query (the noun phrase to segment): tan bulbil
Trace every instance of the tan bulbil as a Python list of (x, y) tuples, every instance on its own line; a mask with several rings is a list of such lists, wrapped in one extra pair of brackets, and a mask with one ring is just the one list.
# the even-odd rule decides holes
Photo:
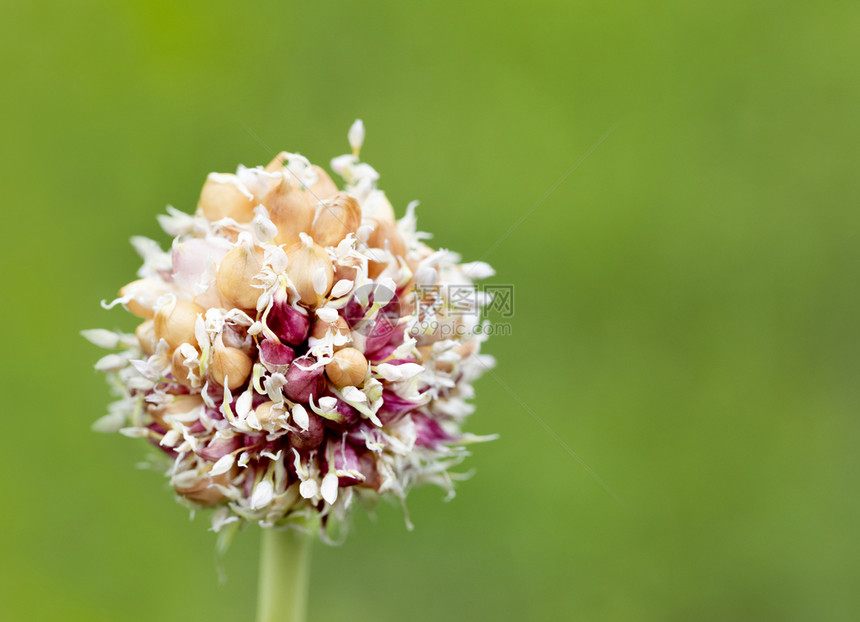
[(183, 348), (177, 348), (173, 353), (171, 357), (171, 373), (175, 381), (187, 387), (191, 387), (193, 383), (189, 376), (189, 368), (183, 363), (186, 357), (182, 351)]
[(135, 329), (135, 334), (138, 340), (141, 350), (146, 356), (150, 356), (155, 353), (158, 340), (155, 331), (153, 320), (146, 320)]
[(334, 266), (334, 279), (335, 283), (341, 280), (355, 281), (358, 276), (361, 263), (359, 259), (349, 256), (338, 259)]
[[(323, 339), (330, 330), (332, 335), (339, 334), (343, 336), (350, 336), (351, 332), (350, 328), (346, 320), (342, 317), (338, 316), (336, 321), (331, 323), (325, 322), (319, 319), (313, 324), (310, 336), (316, 339)], [(347, 346), (345, 345), (334, 346), (334, 351), (337, 351)]]
[(204, 404), (202, 397), (198, 394), (174, 395), (172, 401), (156, 405), (148, 406), (147, 411), (156, 423), (167, 431), (171, 426), (163, 418), (169, 415), (180, 415), (188, 413)]
[(322, 246), (335, 246), (340, 242), (350, 233), (355, 233), (361, 222), (361, 210), (356, 200), (347, 194), (342, 192), (326, 200), (317, 207), (316, 214), (311, 230), (311, 235), (315, 242)]
[(215, 343), (211, 352), (211, 361), (209, 367), (209, 372), (213, 380), (222, 386), (226, 385), (231, 391), (243, 385), (251, 373), (253, 362), (251, 358), (240, 349), (223, 345), (223, 341), (219, 338)]
[(315, 204), (310, 206), (304, 192), (283, 180), (270, 190), (263, 201), (270, 218), (278, 230), (278, 234), (274, 239), (275, 244), (292, 244), (298, 242), (300, 233), (309, 233), (314, 215)]
[(310, 192), (321, 200), (327, 199), (339, 191), (338, 190), (337, 186), (324, 169), (316, 165), (312, 165), (312, 169), (317, 175), (317, 181), (309, 187)]
[(239, 309), (254, 309), (261, 292), (259, 288), (253, 286), (253, 279), (262, 270), (262, 251), (239, 243), (222, 260), (219, 266), (216, 278), (216, 284), (222, 298), (227, 304)]
[(284, 414), (284, 410), (276, 405), (275, 402), (267, 401), (256, 407), (255, 411), (254, 411), (258, 421), (264, 429), (270, 430), (277, 426), (277, 419)]
[(182, 496), (201, 505), (209, 507), (219, 504), (227, 498), (213, 484), (218, 484), (226, 487), (230, 485), (230, 477), (228, 473), (224, 473), (213, 477), (205, 476), (190, 486), (175, 486), (176, 492)]
[(121, 297), (131, 297), (124, 305), (129, 312), (143, 319), (150, 319), (154, 317), (154, 307), (159, 298), (169, 291), (165, 285), (160, 279), (152, 278), (144, 278), (129, 283), (121, 288), (119, 293)]
[(159, 309), (154, 318), (154, 327), (156, 335), (159, 339), (165, 339), (172, 350), (184, 343), (196, 344), (196, 338), (194, 328), (198, 314), (204, 314), (206, 309), (190, 301), (175, 299)]
[(287, 251), (288, 261), (287, 273), (299, 294), (302, 303), (307, 306), (314, 307), (318, 305), (320, 298), (327, 296), (333, 286), (334, 276), (331, 259), (325, 249), (312, 241), (309, 237), (305, 236), (302, 241), (294, 245)]
[[(311, 168), (317, 176), (316, 182), (310, 185), (309, 189), (311, 193), (320, 199), (325, 199), (337, 192), (337, 187), (325, 170), (316, 165), (312, 165)], [(265, 171), (271, 173), (282, 172), (288, 158), (289, 153), (282, 151), (265, 167)], [(289, 179), (291, 174), (287, 172), (287, 176)]]
[(231, 218), (239, 222), (250, 222), (254, 216), (254, 208), (258, 203), (253, 197), (246, 194), (238, 187), (239, 181), (235, 175), (225, 174), (210, 174), (203, 186), (198, 204), (198, 208), (208, 220), (215, 221), (225, 218)]
[[(267, 209), (271, 220), (276, 226), (279, 232), (275, 239), (275, 244), (293, 244), (299, 240), (299, 233), (310, 233), (319, 202), (328, 198), (337, 192), (337, 188), (325, 171), (314, 165), (313, 169), (317, 175), (317, 181), (305, 189), (289, 173), (269, 191), (263, 199), (263, 203)], [(281, 163), (286, 153), (281, 153), (267, 167), (266, 171), (273, 172), (283, 169)]]
[(325, 367), (326, 374), (337, 387), (352, 386), (360, 386), (365, 379), (368, 368), (368, 364), (366, 359), (360, 351), (354, 348), (344, 348), (334, 354), (333, 358)]
[[(405, 258), (407, 251), (406, 246), (395, 225), (384, 220), (378, 220), (368, 219), (367, 222), (373, 226), (373, 230), (368, 237), (366, 244), (369, 249), (382, 249), (387, 250), (394, 255)], [(382, 261), (382, 256), (379, 261), (369, 261), (368, 268), (368, 275), (372, 278), (376, 278), (388, 265), (386, 261)], [(374, 251), (369, 251), (370, 256), (374, 254)]]

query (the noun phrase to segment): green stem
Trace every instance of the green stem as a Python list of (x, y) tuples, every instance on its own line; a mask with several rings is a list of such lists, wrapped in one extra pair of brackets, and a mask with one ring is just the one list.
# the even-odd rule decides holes
[(279, 530), (266, 527), (262, 530), (257, 622), (305, 622), (306, 616), (311, 547), (313, 535), (293, 529)]

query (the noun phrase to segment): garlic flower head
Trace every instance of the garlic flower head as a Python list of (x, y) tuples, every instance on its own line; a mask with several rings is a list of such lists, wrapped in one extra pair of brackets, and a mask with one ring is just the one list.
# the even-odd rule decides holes
[(358, 158), (365, 131), (359, 120), (349, 131), (350, 153), (332, 160), (332, 168), (347, 182), (340, 190), (325, 171), (298, 154), (282, 152), (267, 166), (239, 167), (235, 174), (212, 173), (206, 179), (194, 216), (170, 208), (158, 221), (174, 240), (168, 252), (144, 237), (131, 240), (145, 261), (137, 276), (106, 309), (119, 304), (143, 320), (132, 335), (95, 329), (83, 335), (99, 346), (115, 350), (95, 365), (110, 375), (121, 396), (94, 428), (149, 440), (164, 456), (167, 476), (179, 499), (192, 507), (214, 507), (214, 530), (246, 520), (268, 527), (302, 524), (319, 517), (323, 534), (346, 516), (356, 498), (404, 497), (412, 486), (432, 482), (453, 492), (454, 468), (465, 456), (468, 443), (487, 439), (462, 432), (461, 425), (471, 411), (472, 381), (494, 362), (481, 352), (480, 309), (484, 298), (450, 300), (448, 287), (471, 287), (471, 276), (453, 252), (430, 249), (415, 227), (414, 203), (399, 221), (384, 193), (377, 188), (378, 172)]

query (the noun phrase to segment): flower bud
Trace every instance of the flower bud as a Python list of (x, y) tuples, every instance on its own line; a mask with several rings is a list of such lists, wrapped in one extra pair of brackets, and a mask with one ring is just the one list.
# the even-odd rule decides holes
[(366, 359), (360, 351), (354, 348), (344, 348), (335, 353), (331, 361), (325, 365), (325, 372), (329, 379), (338, 387), (349, 386), (360, 386), (363, 382), (366, 376), (368, 368), (368, 364)]
[(340, 192), (318, 205), (310, 233), (315, 242), (323, 246), (335, 246), (350, 233), (354, 233), (361, 224), (361, 209), (355, 199), (344, 192)]
[(241, 243), (236, 246), (224, 257), (219, 266), (216, 278), (216, 283), (219, 291), (225, 302), (236, 308), (245, 309), (255, 309), (261, 290), (252, 284), (254, 277), (259, 274), (262, 268), (262, 253), (251, 244)]
[(154, 322), (155, 333), (159, 339), (165, 339), (172, 350), (184, 343), (196, 344), (196, 338), (194, 329), (198, 314), (205, 314), (205, 309), (195, 303), (185, 300), (174, 299), (161, 307), (155, 315)]
[(353, 155), (358, 156), (365, 137), (365, 129), (362, 120), (357, 119), (350, 128), (348, 132), (348, 140), (352, 149)]
[(435, 449), (441, 444), (453, 440), (453, 437), (446, 432), (437, 421), (421, 413), (414, 413), (411, 417), (415, 427), (416, 437), (416, 445)]
[[(369, 219), (373, 226), (373, 230), (368, 237), (366, 244), (371, 249), (381, 249), (388, 250), (393, 256), (405, 257), (407, 253), (405, 243), (394, 225), (386, 220), (377, 220)], [(370, 261), (368, 265), (368, 274), (371, 278), (375, 278), (388, 266), (388, 260), (385, 260), (380, 256), (378, 261)], [(380, 254), (371, 250), (370, 253), (373, 256)]]
[(299, 345), (307, 339), (310, 328), (310, 320), (307, 312), (295, 308), (289, 304), (285, 290), (279, 290), (274, 297), (272, 306), (267, 315), (266, 323), (270, 330), (275, 333), (280, 340), (292, 345)]
[(342, 400), (337, 400), (337, 403), (334, 416), (325, 418), (323, 422), (327, 428), (331, 429), (340, 433), (341, 432), (352, 429), (362, 418), (360, 412)]
[(309, 422), (309, 426), (307, 430), (301, 428), (293, 425), (294, 430), (291, 430), (288, 435), (291, 445), (300, 451), (315, 449), (322, 443), (325, 437), (325, 426), (322, 418), (313, 413), (308, 413)]
[(155, 352), (158, 340), (156, 336), (153, 320), (146, 320), (135, 329), (135, 334), (138, 340), (142, 353), (147, 356), (151, 356)]
[(223, 218), (231, 218), (239, 222), (250, 222), (254, 216), (253, 209), (256, 205), (253, 196), (241, 184), (236, 176), (231, 174), (213, 174), (209, 175), (202, 189), (198, 204), (198, 208), (209, 221), (216, 221)]
[(287, 397), (294, 402), (307, 403), (311, 397), (318, 398), (322, 395), (325, 386), (324, 369), (320, 367), (309, 369), (316, 361), (313, 357), (305, 356), (294, 360), (290, 365), (285, 377), (287, 382), (283, 389)]
[(300, 242), (291, 247), (287, 252), (289, 262), (287, 271), (290, 279), (298, 292), (302, 303), (310, 307), (316, 307), (320, 298), (326, 296), (330, 291), (333, 285), (334, 275), (330, 258), (325, 249), (313, 242), (309, 236), (303, 236)]
[(225, 438), (215, 435), (205, 447), (196, 450), (197, 455), (214, 463), (226, 455), (234, 452), (242, 446), (242, 436), (238, 435), (233, 435), (228, 438)]
[[(355, 448), (349, 443), (343, 443), (333, 454), (333, 466), (336, 471), (352, 471), (361, 473), (361, 465)], [(340, 487), (355, 485), (363, 481), (363, 479), (348, 475), (341, 475), (338, 479)]]
[(264, 367), (271, 373), (277, 373), (286, 374), (290, 363), (294, 360), (295, 354), (292, 348), (286, 345), (280, 344), (274, 341), (266, 340), (259, 343), (260, 360)]
[(232, 391), (242, 386), (250, 375), (254, 362), (241, 349), (225, 346), (221, 337), (216, 340), (211, 352), (211, 361), (209, 367), (209, 372), (214, 381), (223, 386), (227, 382), (226, 386)]

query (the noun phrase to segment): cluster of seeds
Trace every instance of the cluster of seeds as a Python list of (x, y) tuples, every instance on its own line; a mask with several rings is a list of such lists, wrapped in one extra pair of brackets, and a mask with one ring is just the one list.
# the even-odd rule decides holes
[(178, 496), (195, 507), (214, 507), (214, 529), (244, 519), (269, 527), (320, 518), (324, 527), (344, 516), (356, 496), (372, 499), (387, 493), (402, 499), (412, 485), (430, 482), (452, 490), (454, 475), (450, 469), (466, 455), (465, 445), (483, 439), (461, 432), (462, 421), (471, 411), (472, 381), (494, 362), (481, 352), (480, 307), (488, 301), (474, 291), (473, 280), (493, 273), (485, 263), (461, 264), (457, 254), (425, 245), (428, 235), (415, 230), (415, 204), (398, 221), (385, 194), (377, 188), (378, 173), (358, 157), (364, 131), (357, 121), (349, 135), (353, 153), (333, 159), (331, 168), (347, 182), (340, 191), (325, 171), (297, 154), (282, 152), (270, 164), (207, 177), (194, 216), (169, 208), (159, 223), (174, 240), (169, 252), (144, 237), (131, 240), (144, 262), (137, 276), (108, 307), (120, 304), (142, 320), (133, 335), (95, 329), (84, 334), (97, 345), (118, 350), (102, 358), (95, 367), (110, 374), (119, 397), (95, 428), (147, 439), (169, 457), (167, 474)]

